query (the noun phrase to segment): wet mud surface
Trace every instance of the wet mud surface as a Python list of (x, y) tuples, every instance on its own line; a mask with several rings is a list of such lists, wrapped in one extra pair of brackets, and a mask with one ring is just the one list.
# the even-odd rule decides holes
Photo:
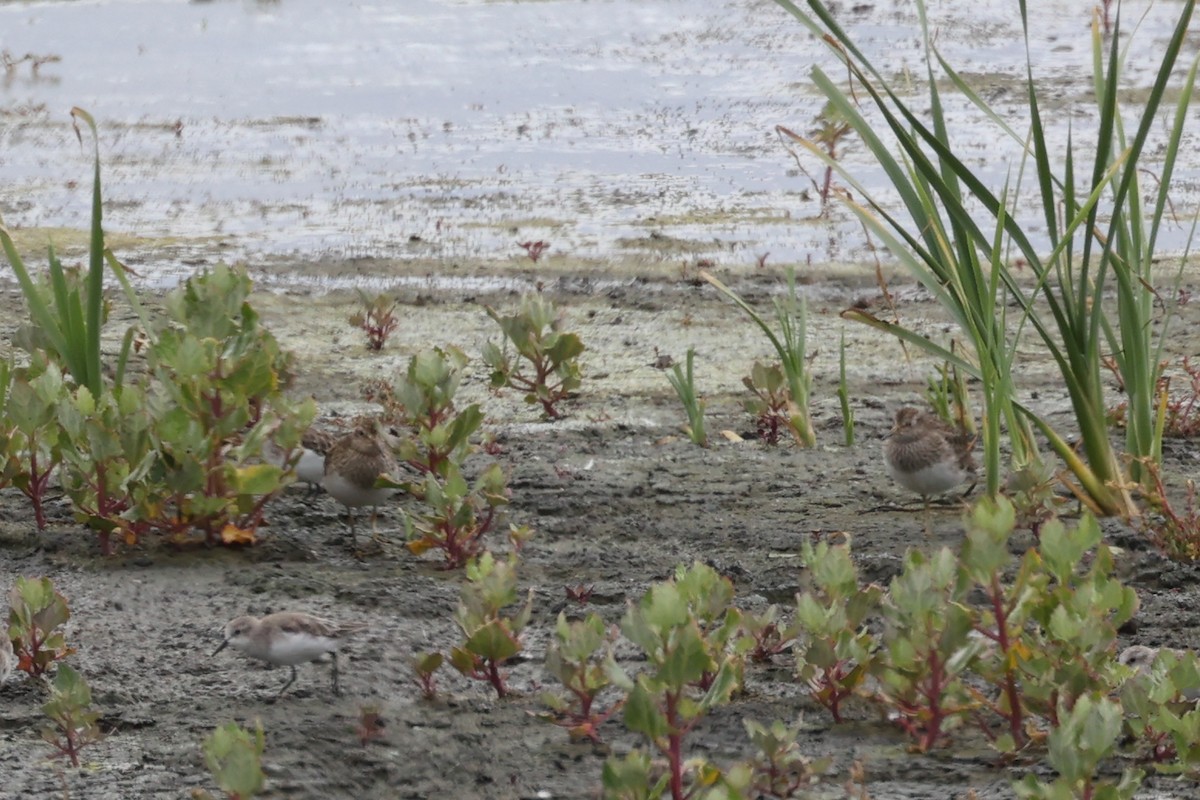
[[(524, 638), (527, 658), (510, 669), (515, 696), (499, 702), (487, 688), (443, 669), (438, 700), (423, 701), (407, 665), (413, 653), (452, 647), (458, 636), (451, 618), (462, 578), (402, 549), (401, 499), (380, 518), (385, 548), (360, 560), (352, 557), (340, 505), (294, 486), (272, 509), (263, 542), (250, 550), (171, 549), (153, 541), (102, 559), (92, 536), (72, 523), (65, 503), (51, 503), (49, 530), (39, 535), (19, 493), (0, 492), (0, 575), (48, 575), (71, 602), (71, 662), (89, 679), (109, 737), (85, 753), (85, 768), (73, 771), (47, 760), (49, 748), (40, 741), (42, 690), (17, 678), (0, 687), (0, 767), (6, 776), (5, 797), (184, 798), (192, 786), (211, 788), (198, 746), (218, 723), (261, 719), (267, 735), (268, 798), (594, 797), (604, 757), (641, 744), (615, 720), (603, 726), (604, 746), (570, 742), (563, 731), (534, 718), (541, 689), (554, 686), (540, 662), (557, 613), (596, 611), (612, 622), (654, 582), (699, 559), (735, 581), (738, 605), (753, 609), (790, 602), (806, 580), (798, 546), (808, 537), (849, 531), (863, 578), (886, 583), (908, 547), (960, 546), (960, 508), (935, 510), (933, 539), (926, 541), (919, 506), (889, 482), (879, 450), (894, 407), (918, 399), (929, 364), (904, 364), (900, 348), (849, 328), (858, 367), (852, 383), (859, 443), (843, 448), (831, 369), (819, 370), (814, 405), (821, 444), (813, 450), (726, 440), (717, 431), (751, 432), (751, 419), (741, 411), (737, 380), (765, 350), (738, 311), (711, 291), (682, 282), (652, 286), (630, 282), (623, 292), (555, 291), (587, 345), (584, 388), (563, 422), (545, 423), (513, 393), (491, 396), (478, 366), (463, 386), (462, 401), (482, 401), (513, 490), (510, 520), (538, 531), (521, 555), (521, 586), (534, 589), (534, 618)], [(1002, 766), (983, 741), (968, 733), (929, 756), (910, 755), (901, 733), (864, 706), (852, 707), (849, 722), (836, 726), (791, 678), (788, 657), (747, 668), (747, 692), (705, 720), (689, 740), (692, 751), (727, 764), (750, 753), (741, 719), (802, 721), (805, 753), (833, 756), (836, 767), (817, 797), (841, 797), (851, 763), (863, 761), (871, 798), (1010, 798), (1009, 781), (1037, 762)], [(492, 331), (479, 303), (513, 304), (512, 295), (440, 295), (402, 306), (406, 323), (380, 355), (370, 355), (344, 320), (354, 306), (350, 297), (260, 293), (266, 323), (299, 352), (305, 374), (297, 391), (314, 393), (326, 413), (361, 410), (356, 388), (368, 377), (388, 375), (424, 345), (453, 342), (473, 354)], [(342, 697), (331, 695), (327, 664), (305, 664), (293, 689), (273, 702), (287, 675), (227, 651), (212, 657), (222, 623), (240, 614), (301, 610), (371, 625), (342, 650)], [(1168, 563), (1127, 528), (1106, 522), (1108, 540), (1125, 548), (1121, 574), (1138, 589), (1142, 608), (1129, 643), (1200, 646), (1196, 568)], [(650, 366), (656, 343), (678, 359), (693, 336), (700, 352), (696, 376), (708, 398), (713, 447), (701, 450), (677, 433), (683, 415), (662, 373)], [(827, 302), (814, 306), (813, 329), (834, 331), (839, 308), (873, 290), (832, 278), (822, 284)], [(362, 746), (354, 730), (363, 707), (378, 707), (386, 725), (383, 738)], [(938, 326), (939, 313), (917, 294), (897, 287), (905, 317)], [(1199, 452), (1193, 442), (1169, 447), (1169, 470), (1178, 477), (1196, 473)], [(1196, 786), (1147, 781), (1144, 797), (1188, 797)], [(587, 609), (566, 600), (564, 586), (593, 586)], [(773, 278), (737, 284), (761, 303)], [(1053, 414), (1055, 394), (1042, 385), (1040, 394)]]

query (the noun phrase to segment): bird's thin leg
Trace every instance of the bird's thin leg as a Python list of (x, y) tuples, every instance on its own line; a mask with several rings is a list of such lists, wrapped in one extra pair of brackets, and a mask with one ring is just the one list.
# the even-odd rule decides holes
[(932, 538), (930, 503), (930, 499), (928, 495), (923, 496), (924, 506), (925, 535), (927, 540)]
[(296, 667), (292, 664), (291, 669), (291, 676), (281, 689), (277, 695), (277, 697), (281, 696), (295, 681), (297, 677)]
[(337, 655), (336, 651), (331, 651), (332, 666), (331, 670), (333, 693), (335, 696), (340, 695), (340, 691), (338, 679), (339, 675)]
[(352, 544), (357, 550), (357, 543), (355, 525), (355, 517), (353, 508), (348, 506), (347, 509), (348, 513), (350, 530), (352, 539)]
[(377, 506), (372, 506), (371, 519), (371, 527), (372, 531), (371, 536), (372, 540), (378, 545), (382, 546), (383, 542), (381, 541), (379, 532), (377, 526)]

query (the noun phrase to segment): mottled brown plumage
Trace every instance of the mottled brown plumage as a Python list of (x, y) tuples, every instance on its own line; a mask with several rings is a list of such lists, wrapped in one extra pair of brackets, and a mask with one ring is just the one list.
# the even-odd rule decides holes
[(352, 538), (355, 534), (353, 509), (366, 506), (376, 507), (390, 497), (393, 490), (373, 486), (381, 474), (396, 476), (398, 466), (390, 447), (384, 439), (376, 420), (365, 420), (359, 422), (351, 432), (338, 439), (330, 449), (325, 459), (323, 485), (330, 495), (347, 507)]
[(884, 455), (889, 474), (901, 486), (920, 495), (925, 503), (928, 530), (928, 502), (930, 497), (949, 491), (969, 479), (974, 482), (976, 467), (971, 453), (975, 439), (965, 431), (949, 424), (936, 415), (907, 405), (896, 412), (894, 427), (884, 443)]

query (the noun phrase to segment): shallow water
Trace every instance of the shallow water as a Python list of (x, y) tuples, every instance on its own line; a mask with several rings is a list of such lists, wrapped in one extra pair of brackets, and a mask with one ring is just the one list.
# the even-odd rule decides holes
[[(591, 262), (680, 263), (705, 257), (724, 266), (750, 266), (765, 252), (773, 262), (869, 261), (861, 230), (844, 210), (822, 220), (810, 184), (773, 132), (776, 124), (807, 131), (823, 104), (807, 76), (815, 61), (837, 76), (831, 56), (774, 3), (665, 0), (362, 3), (351, 6), (311, 0), (195, 3), (108, 0), (98, 2), (0, 3), (0, 51), (62, 57), (36, 71), (19, 64), (0, 84), (0, 213), (11, 227), (83, 227), (89, 202), (89, 154), (75, 142), (66, 111), (74, 104), (90, 110), (101, 124), (109, 230), (180, 242), (197, 251), (239, 256), (381, 257), (440, 263), (526, 259), (517, 242), (546, 239), (554, 255)], [(1024, 53), (1016, 2), (935, 3), (932, 22), (940, 50), (1023, 133), (1020, 117)], [(1030, 51), (1049, 104), (1050, 137), (1061, 144), (1071, 125), (1079, 141), (1093, 122), (1085, 101), (1090, 85), (1090, 4), (1056, 0), (1037, 4)], [(921, 74), (919, 38), (911, 2), (879, 1), (842, 9), (844, 23), (892, 75)], [(1018, 168), (1013, 154), (964, 102), (948, 103), (951, 125), (988, 180), (997, 187)], [(1200, 152), (1188, 140), (1172, 198), (1181, 214), (1194, 207)], [(891, 198), (881, 174), (852, 140), (843, 156), (872, 193)], [(1132, 90), (1149, 85), (1156, 47), (1134, 47), (1125, 76)], [(1146, 42), (1168, 36), (1178, 3), (1152, 5), (1142, 25)], [(1162, 243), (1182, 248), (1183, 225)], [(1139, 17), (1145, 4), (1127, 3), (1126, 20)]]

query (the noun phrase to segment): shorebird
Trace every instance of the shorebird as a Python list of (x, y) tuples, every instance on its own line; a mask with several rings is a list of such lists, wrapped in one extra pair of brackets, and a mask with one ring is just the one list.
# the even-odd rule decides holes
[(897, 410), (894, 426), (884, 442), (884, 455), (889, 474), (901, 486), (920, 495), (924, 503), (926, 534), (930, 534), (929, 503), (931, 496), (943, 494), (970, 479), (974, 483), (976, 467), (971, 454), (975, 439), (965, 431), (949, 424), (933, 413), (924, 412), (910, 405)]
[(368, 506), (372, 507), (372, 530), (375, 531), (375, 508), (389, 498), (395, 490), (387, 488), (376, 488), (375, 483), (381, 475), (396, 476), (398, 465), (389, 445), (384, 439), (377, 420), (363, 420), (350, 432), (336, 441), (325, 457), (322, 485), (333, 498), (347, 507), (352, 541), (357, 546), (353, 509)]
[(348, 635), (367, 629), (363, 622), (336, 622), (300, 612), (279, 612), (262, 617), (240, 616), (231, 621), (224, 627), (224, 640), (212, 655), (216, 655), (229, 646), (253, 658), (276, 665), (290, 666), (292, 675), (276, 696), (281, 696), (297, 679), (296, 665), (314, 660), (329, 652), (332, 659), (332, 684), (334, 695), (340, 694), (338, 682), (337, 648)]

